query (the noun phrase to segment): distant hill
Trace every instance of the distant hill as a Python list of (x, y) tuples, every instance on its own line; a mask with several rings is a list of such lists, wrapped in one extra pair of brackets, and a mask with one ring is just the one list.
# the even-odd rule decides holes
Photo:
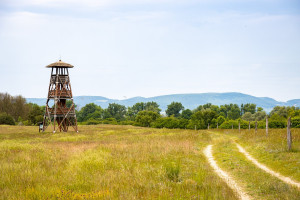
[[(199, 106), (207, 103), (211, 103), (215, 105), (222, 105), (231, 103), (240, 105), (247, 103), (253, 103), (260, 107), (263, 107), (267, 112), (271, 111), (273, 107), (278, 106), (300, 106), (300, 99), (296, 99), (285, 102), (280, 102), (268, 97), (257, 97), (245, 94), (232, 92), (230, 93), (209, 93), (187, 94), (180, 94), (166, 95), (147, 98), (141, 97), (136, 97), (123, 100), (110, 99), (105, 97), (99, 96), (74, 96), (74, 102), (78, 105), (79, 109), (89, 103), (94, 103), (101, 106), (102, 108), (106, 108), (111, 103), (116, 103), (127, 106), (125, 107), (131, 106), (138, 102), (143, 102), (154, 101), (158, 103), (163, 112), (167, 109), (167, 105), (174, 101), (177, 102), (181, 102), (186, 109), (194, 109)], [(40, 105), (45, 105), (46, 101), (46, 98), (27, 98), (27, 102), (31, 102)]]

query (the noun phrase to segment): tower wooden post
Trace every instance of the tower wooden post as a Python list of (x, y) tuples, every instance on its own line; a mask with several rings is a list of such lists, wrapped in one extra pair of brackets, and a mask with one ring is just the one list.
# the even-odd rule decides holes
[[(45, 131), (48, 126), (51, 126), (54, 134), (57, 130), (67, 132), (69, 126), (72, 126), (77, 133), (78, 131), (77, 122), (75, 110), (75, 106), (73, 101), (73, 97), (71, 87), (69, 74), (68, 69), (73, 67), (73, 66), (60, 60), (45, 67), (47, 68), (51, 68), (51, 72), (50, 81), (47, 100), (46, 105), (44, 118), (43, 123), (43, 131)], [(71, 101), (68, 108), (67, 104), (67, 100)]]

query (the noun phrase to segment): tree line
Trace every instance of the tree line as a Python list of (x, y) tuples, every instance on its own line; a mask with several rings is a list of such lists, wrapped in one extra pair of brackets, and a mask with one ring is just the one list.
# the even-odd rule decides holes
[(13, 125), (17, 124), (22, 125), (35, 125), (39, 122), (43, 120), (43, 116), (45, 108), (45, 106), (38, 106), (37, 104), (27, 103), (25, 98), (20, 95), (18, 96), (12, 96), (7, 93), (0, 93), (0, 124), (4, 124)]
[(276, 106), (268, 115), (262, 108), (250, 103), (240, 105), (234, 104), (228, 104), (219, 106), (208, 103), (204, 105), (199, 105), (195, 110), (185, 109), (184, 106), (179, 102), (173, 102), (167, 106), (166, 114), (161, 114), (161, 110), (156, 102), (139, 102), (130, 107), (127, 107), (114, 103), (109, 104), (108, 108), (104, 109), (93, 103), (88, 104), (79, 111), (77, 113), (79, 123), (86, 124), (97, 124), (101, 123), (110, 124), (127, 124), (146, 127), (163, 128), (201, 129), (214, 128), (221, 128), (225, 129), (234, 128), (238, 128), (238, 124), (243, 129), (249, 128), (249, 122), (251, 127), (254, 128), (256, 123), (258, 124), (258, 128), (265, 128), (265, 122), (267, 116), (269, 119), (269, 128), (285, 128), (287, 123), (286, 120), (290, 115), (292, 118), (292, 127), (300, 128), (300, 111), (299, 107), (294, 107)]
[[(268, 115), (262, 108), (250, 103), (238, 105), (236, 104), (227, 104), (219, 106), (208, 103), (204, 105), (200, 105), (194, 110), (187, 109), (179, 102), (173, 102), (167, 106), (167, 110), (163, 113), (156, 102), (140, 102), (128, 107), (115, 103), (111, 103), (104, 109), (93, 103), (88, 104), (76, 111), (78, 123), (87, 125), (96, 124), (124, 124), (147, 127), (162, 128), (202, 129), (213, 128), (220, 128), (225, 129), (238, 128), (238, 124), (243, 129), (249, 128), (249, 123), (253, 129), (256, 122), (259, 128), (265, 128), (265, 118), (269, 117), (269, 128), (285, 128), (287, 118), (292, 116), (292, 127), (300, 128), (300, 111), (299, 107), (276, 106)], [(39, 106), (36, 104), (26, 103), (26, 99), (21, 96), (12, 96), (6, 93), (0, 93), (0, 124), (36, 125), (43, 120), (45, 106)]]

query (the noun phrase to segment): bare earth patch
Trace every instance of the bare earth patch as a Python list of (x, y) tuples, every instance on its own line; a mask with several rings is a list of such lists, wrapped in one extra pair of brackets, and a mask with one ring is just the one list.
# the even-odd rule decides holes
[(228, 185), (231, 188), (237, 193), (240, 199), (245, 200), (249, 200), (251, 199), (237, 184), (231, 176), (230, 176), (224, 171), (220, 168), (218, 166), (212, 154), (212, 145), (208, 145), (204, 150), (204, 154), (207, 158), (210, 165), (212, 167), (219, 177), (221, 177)]
[(300, 183), (295, 181), (288, 177), (281, 175), (281, 174), (270, 169), (264, 165), (260, 163), (249, 154), (244, 148), (237, 144), (236, 144), (240, 152), (244, 154), (248, 160), (249, 160), (258, 167), (268, 173), (274, 176), (288, 184), (291, 185), (298, 187), (300, 190)]

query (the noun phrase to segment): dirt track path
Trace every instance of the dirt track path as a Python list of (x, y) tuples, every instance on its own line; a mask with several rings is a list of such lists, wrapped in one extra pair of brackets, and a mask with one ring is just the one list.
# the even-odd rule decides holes
[(237, 184), (232, 177), (231, 177), (224, 171), (220, 168), (218, 166), (212, 154), (212, 146), (214, 145), (208, 145), (204, 150), (204, 154), (207, 158), (209, 163), (214, 170), (218, 175), (220, 177), (228, 184), (228, 186), (234, 190), (242, 200), (249, 200), (251, 199)]
[(268, 173), (274, 176), (288, 184), (298, 187), (300, 190), (300, 183), (293, 180), (288, 177), (281, 175), (281, 174), (270, 169), (264, 165), (260, 163), (255, 159), (242, 147), (238, 144), (236, 144), (240, 152), (244, 154), (248, 160), (249, 160), (253, 163), (258, 167)]

